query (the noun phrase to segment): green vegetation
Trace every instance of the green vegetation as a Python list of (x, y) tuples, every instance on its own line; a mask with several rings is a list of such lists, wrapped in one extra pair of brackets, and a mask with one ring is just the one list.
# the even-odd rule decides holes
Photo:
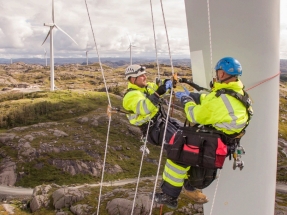
[[(8, 83), (11, 78), (24, 82), (40, 84), (42, 91), (27, 93), (14, 91), (0, 92), (0, 133), (14, 133), (17, 137), (7, 145), (0, 143), (0, 162), (7, 158), (15, 162), (17, 166), (16, 172), (21, 174), (17, 179), (15, 186), (30, 187), (45, 184), (69, 185), (74, 184), (97, 183), (101, 181), (101, 169), (96, 177), (89, 174), (80, 174), (72, 175), (52, 162), (59, 161), (77, 161), (86, 163), (98, 161), (101, 166), (104, 159), (109, 119), (107, 113), (108, 100), (102, 75), (98, 64), (86, 66), (77, 66), (73, 68), (66, 66), (57, 67), (55, 71), (55, 84), (58, 90), (49, 92), (49, 69), (32, 69), (24, 73), (7, 71), (0, 68), (0, 76), (7, 77), (6, 82), (0, 83), (0, 87), (12, 89), (15, 84)], [(143, 144), (140, 140), (140, 135), (129, 131), (129, 124), (124, 113), (112, 113), (111, 118), (111, 124), (109, 135), (104, 178), (104, 182), (110, 181), (112, 183), (117, 180), (127, 178), (137, 178), (142, 154), (139, 149)], [(104, 65), (103, 67), (112, 107), (121, 107), (121, 96), (125, 94), (126, 83), (123, 79), (123, 68), (113, 69)], [(141, 177), (156, 175), (159, 157), (160, 147), (149, 144), (150, 154), (144, 158)], [(286, 91), (282, 91), (280, 98), (279, 138), (287, 139), (287, 98)], [(277, 181), (287, 181), (286, 170), (287, 163), (286, 156), (279, 147), (278, 152), (278, 158)], [(30, 146), (41, 152), (32, 156), (28, 155), (20, 155), (24, 148), (19, 138), (33, 134), (33, 139), (29, 141)], [(95, 212), (98, 203), (99, 187), (87, 190), (92, 193), (79, 203), (87, 203), (93, 207)], [(107, 198), (103, 199), (100, 214), (106, 214), (106, 203), (116, 197), (126, 198), (128, 193), (120, 191)], [(182, 77), (190, 77), (190, 68), (180, 67), (174, 67), (175, 71)], [(160, 73), (162, 79), (170, 78), (171, 70), (169, 66), (161, 65)], [(156, 65), (148, 64), (149, 81), (153, 81), (157, 75)], [(55, 214), (53, 206), (34, 212), (35, 215), (49, 215)], [(153, 189), (154, 183), (145, 181), (140, 183), (141, 188)], [(173, 109), (173, 116), (184, 120), (182, 111), (178, 109)], [(189, 203), (188, 199), (180, 195), (179, 208)], [(30, 212), (16, 208), (15, 214), (24, 215), (30, 214)], [(123, 171), (117, 173), (110, 171), (115, 165), (119, 165)], [(103, 187), (103, 194), (108, 194), (116, 187)], [(280, 205), (286, 204), (287, 200), (286, 195), (276, 193), (283, 201)], [(135, 184), (130, 184), (121, 187), (129, 190), (134, 189)], [(55, 129), (68, 135), (58, 136), (54, 135)], [(91, 123), (95, 118), (99, 124), (92, 127)], [(162, 160), (160, 172), (161, 174), (165, 158), (165, 152)], [(46, 124), (54, 123), (45, 127), (36, 125), (40, 123)], [(170, 211), (167, 207), (163, 207), (163, 213)], [(70, 210), (66, 208), (62, 210), (71, 215)], [(176, 91), (182, 90), (181, 85), (177, 85)], [(154, 209), (153, 214), (159, 214), (159, 209)], [(286, 82), (281, 82), (282, 87), (287, 87)], [(8, 130), (19, 126), (19, 130)], [(87, 117), (88, 122), (80, 120)], [(38, 133), (45, 133), (45, 135), (35, 135)], [(174, 214), (184, 214), (177, 211)], [(60, 151), (53, 148), (61, 149)]]

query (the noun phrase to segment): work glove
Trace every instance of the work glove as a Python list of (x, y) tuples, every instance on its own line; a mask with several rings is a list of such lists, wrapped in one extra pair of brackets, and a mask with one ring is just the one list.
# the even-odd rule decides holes
[(166, 79), (164, 83), (166, 87), (166, 90), (171, 89), (173, 85), (172, 81), (168, 79)]
[(160, 86), (159, 86), (157, 90), (156, 91), (156, 92), (159, 96), (164, 94), (165, 92), (166, 94), (167, 89), (165, 84)]
[(169, 79), (165, 79), (164, 82), (164, 84), (159, 86), (157, 90), (156, 89), (156, 93), (159, 95), (163, 95), (168, 89), (171, 89), (172, 85), (172, 81)]
[(184, 106), (187, 102), (192, 101), (193, 101), (192, 97), (191, 97), (185, 92), (176, 92), (175, 94), (176, 98), (178, 98), (181, 102)]
[(199, 93), (189, 92), (189, 90), (187, 88), (183, 87), (186, 94), (193, 99), (196, 104), (200, 104), (200, 94)]
[(190, 92), (187, 88), (183, 87), (186, 94), (189, 95), (190, 93)]

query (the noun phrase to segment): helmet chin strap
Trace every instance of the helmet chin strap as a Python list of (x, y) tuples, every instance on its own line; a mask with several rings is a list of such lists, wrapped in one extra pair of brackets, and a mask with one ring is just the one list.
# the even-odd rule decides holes
[[(236, 77), (236, 81), (238, 81), (238, 80), (237, 76), (230, 76), (222, 80), (218, 80), (218, 76), (216, 76), (216, 82), (222, 83), (234, 77)], [(212, 87), (213, 89), (214, 84), (214, 80), (210, 81), (210, 85), (209, 83), (211, 89)]]

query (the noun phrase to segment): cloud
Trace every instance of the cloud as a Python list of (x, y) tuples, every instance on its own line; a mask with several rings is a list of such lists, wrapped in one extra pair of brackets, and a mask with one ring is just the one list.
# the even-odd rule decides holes
[[(134, 45), (133, 51), (134, 57), (147, 56), (155, 57), (155, 49), (153, 27), (154, 24), (157, 46), (159, 56), (169, 56), (166, 34), (160, 1), (152, 1), (154, 23), (152, 24), (152, 19), (150, 1), (142, 0), (121, 0), (123, 1), (113, 0), (106, 1), (100, 0), (86, 0), (88, 7), (95, 38), (100, 56), (105, 57), (111, 57), (116, 56), (129, 57), (129, 40), (127, 35), (129, 35)], [(15, 57), (40, 56), (44, 53), (44, 47), (49, 54), (49, 38), (43, 46), (41, 45), (50, 29), (42, 24), (52, 22), (52, 1), (21, 0), (21, 4), (14, 1), (2, 1), (0, 7), (1, 11), (0, 18), (0, 57), (5, 58)], [(54, 41), (55, 57), (74, 57), (85, 56), (85, 52), (88, 46), (91, 50), (89, 55), (96, 58), (95, 44), (86, 7), (85, 0), (71, 0), (67, 1), (59, 0), (54, 0), (55, 8), (55, 22), (76, 41), (79, 45), (74, 44), (67, 36), (58, 30), (54, 29)], [(170, 46), (170, 50), (173, 56), (189, 56), (189, 47), (184, 0), (171, 0), (163, 2), (164, 13)], [(282, 52), (286, 51), (286, 30), (281, 30), (281, 45), (283, 48)], [(285, 4), (280, 5), (286, 9), (287, 0), (281, 1)], [(281, 27), (286, 24), (285, 20)]]

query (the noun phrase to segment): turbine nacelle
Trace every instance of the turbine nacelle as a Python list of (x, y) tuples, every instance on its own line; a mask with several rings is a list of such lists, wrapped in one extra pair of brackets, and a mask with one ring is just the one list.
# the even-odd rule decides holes
[(56, 25), (53, 23), (44, 23), (44, 26), (53, 27)]

